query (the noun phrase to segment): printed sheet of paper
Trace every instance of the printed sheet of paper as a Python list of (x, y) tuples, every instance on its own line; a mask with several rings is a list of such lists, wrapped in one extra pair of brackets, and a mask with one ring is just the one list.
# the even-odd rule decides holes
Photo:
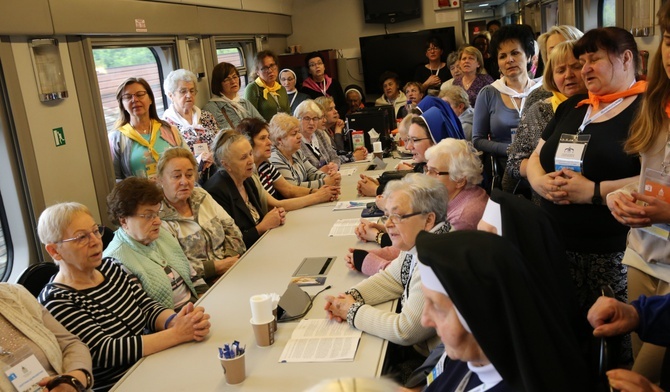
[(292, 362), (296, 363), (313, 362), (328, 362), (353, 361), (360, 339), (362, 332), (352, 328), (346, 323), (339, 323), (326, 319), (306, 319), (301, 321), (294, 331), (292, 335), (280, 357), (279, 362)]
[(352, 218), (350, 219), (338, 219), (334, 224), (329, 233), (329, 237), (340, 236), (348, 236), (355, 235), (355, 229), (360, 223), (360, 218)]

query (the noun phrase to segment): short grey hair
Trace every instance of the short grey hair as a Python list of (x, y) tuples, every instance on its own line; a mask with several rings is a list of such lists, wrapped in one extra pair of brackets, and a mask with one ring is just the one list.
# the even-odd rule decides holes
[(224, 170), (223, 161), (228, 161), (230, 158), (230, 152), (232, 145), (241, 140), (249, 141), (248, 137), (235, 130), (227, 130), (218, 134), (212, 144), (212, 148), (216, 166), (220, 169)]
[(313, 100), (309, 99), (302, 102), (298, 105), (294, 111), (294, 117), (301, 118), (308, 113), (311, 112), (315, 113), (319, 117), (323, 117), (323, 112), (318, 104)]
[(425, 153), (425, 158), (429, 160), (434, 158), (441, 162), (446, 162), (448, 167), (449, 175), (453, 181), (466, 180), (466, 187), (474, 186), (482, 182), (482, 177), (483, 165), (479, 156), (481, 153), (476, 150), (470, 142), (463, 140), (449, 138), (445, 138), (437, 144), (427, 149)]
[(178, 85), (180, 81), (185, 82), (190, 82), (197, 86), (197, 79), (196, 75), (192, 72), (188, 70), (182, 69), (178, 69), (170, 72), (164, 81), (163, 86), (166, 93), (168, 92), (173, 94), (176, 92)]
[(92, 212), (84, 205), (77, 202), (65, 202), (53, 205), (45, 209), (39, 217), (37, 229), (40, 242), (45, 245), (55, 243), (62, 240), (63, 234), (71, 223), (75, 215), (82, 213), (86, 214), (90, 216)]
[(423, 174), (415, 173), (411, 173), (398, 180), (391, 181), (386, 185), (383, 196), (386, 200), (392, 194), (396, 192), (407, 195), (410, 201), (410, 207), (412, 211), (417, 212), (428, 213), (433, 212), (436, 216), (436, 224), (446, 220), (448, 193), (446, 187), (438, 180), (434, 178)]
[(447, 97), (458, 105), (458, 104), (462, 103), (465, 105), (463, 109), (467, 109), (471, 107), (467, 93), (461, 86), (453, 85), (453, 84), (440, 89), (439, 98), (445, 100), (445, 97)]
[(298, 119), (286, 113), (278, 113), (272, 117), (268, 125), (269, 136), (274, 145), (276, 146), (280, 138), (285, 138), (292, 129), (298, 128), (299, 130), (300, 124)]

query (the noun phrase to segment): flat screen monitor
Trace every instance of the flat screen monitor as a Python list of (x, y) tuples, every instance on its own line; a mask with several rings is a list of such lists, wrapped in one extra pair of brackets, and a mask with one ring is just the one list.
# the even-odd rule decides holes
[[(400, 33), (363, 37), (359, 38), (365, 83), (365, 88), (368, 99), (373, 100), (383, 92), (379, 80), (380, 75), (386, 71), (392, 71), (398, 74), (403, 84), (413, 80), (417, 68), (426, 64), (427, 60), (425, 50), (425, 43), (430, 37), (437, 36), (444, 44), (443, 59), (451, 52), (456, 50), (455, 35), (455, 27), (439, 28), (409, 33)], [(443, 69), (444, 75), (449, 75), (448, 69)]]
[(395, 23), (421, 17), (421, 6), (422, 0), (363, 0), (364, 7), (365, 23), (380, 23), (384, 24)]

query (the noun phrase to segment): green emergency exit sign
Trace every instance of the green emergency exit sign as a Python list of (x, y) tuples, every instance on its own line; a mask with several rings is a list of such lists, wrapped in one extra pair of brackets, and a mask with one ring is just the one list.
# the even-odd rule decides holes
[(54, 138), (55, 144), (57, 147), (62, 146), (66, 144), (63, 128), (59, 127), (60, 128), (55, 128), (52, 130)]

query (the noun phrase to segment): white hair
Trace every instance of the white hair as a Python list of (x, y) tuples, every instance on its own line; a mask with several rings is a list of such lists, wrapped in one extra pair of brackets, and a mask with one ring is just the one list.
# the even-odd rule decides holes
[(457, 182), (466, 179), (466, 187), (477, 185), (482, 181), (482, 177), (483, 165), (479, 157), (480, 152), (477, 152), (470, 142), (463, 140), (450, 138), (446, 138), (426, 150), (425, 155), (426, 160), (436, 159), (441, 162), (446, 162), (448, 167), (449, 174), (452, 180)]
[(173, 94), (176, 92), (178, 85), (180, 81), (194, 83), (195, 86), (197, 83), (197, 79), (196, 75), (192, 72), (188, 70), (182, 69), (178, 69), (170, 72), (164, 81), (163, 86), (165, 91)]
[(378, 379), (371, 378), (351, 377), (344, 378), (332, 379), (323, 381), (312, 387), (305, 390), (304, 392), (385, 392), (398, 390), (399, 386), (391, 380), (382, 378)]
[(90, 210), (83, 204), (75, 202), (65, 202), (53, 205), (45, 209), (39, 217), (37, 229), (39, 238), (42, 244), (48, 244), (55, 243), (62, 240), (63, 234), (71, 223), (75, 215), (82, 213), (91, 215)]
[(308, 113), (311, 112), (315, 113), (317, 117), (322, 117), (323, 113), (320, 107), (314, 100), (309, 99), (302, 102), (298, 105), (294, 111), (294, 117), (301, 118)]
[(433, 212), (436, 216), (436, 223), (442, 222), (446, 220), (448, 193), (446, 187), (438, 180), (434, 178), (423, 174), (415, 173), (411, 173), (398, 180), (390, 181), (386, 186), (383, 194), (384, 199), (388, 199), (391, 194), (397, 192), (407, 195), (410, 201), (410, 206), (412, 211), (426, 213)]

